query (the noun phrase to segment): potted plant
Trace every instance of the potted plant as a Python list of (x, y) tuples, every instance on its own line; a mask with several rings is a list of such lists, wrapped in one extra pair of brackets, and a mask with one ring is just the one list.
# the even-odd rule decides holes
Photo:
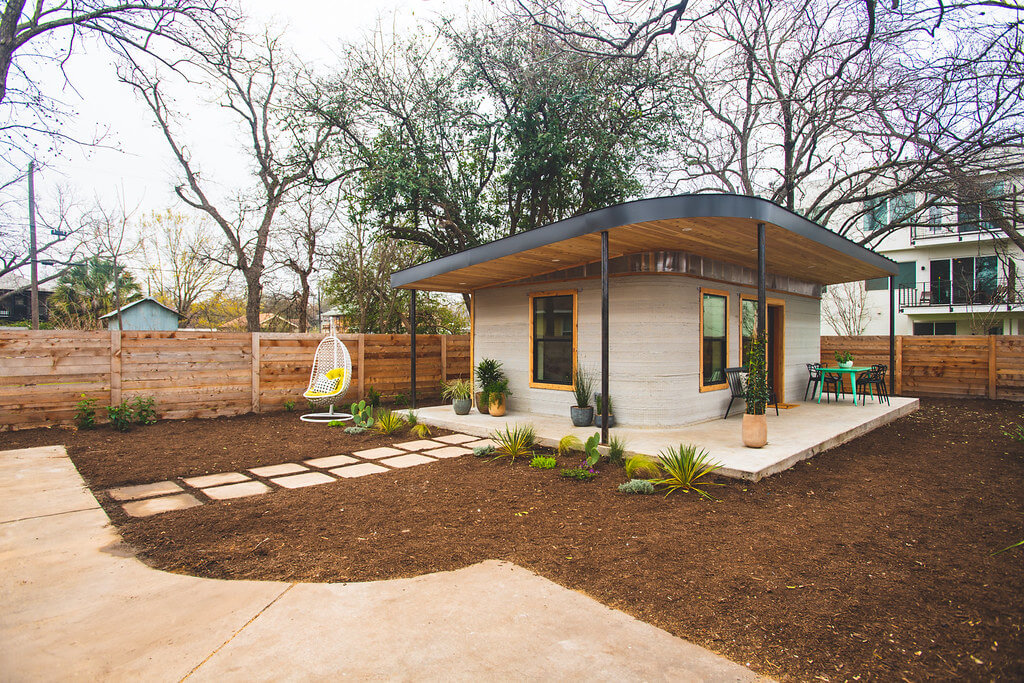
[(850, 351), (835, 351), (834, 356), (840, 368), (849, 368), (853, 366), (854, 357)]
[(506, 411), (506, 396), (511, 393), (508, 387), (508, 378), (503, 378), (490, 383), (484, 387), (484, 392), (488, 397), (488, 411), (491, 416), (499, 417), (504, 415)]
[(576, 405), (570, 407), (570, 414), (573, 426), (582, 427), (590, 426), (594, 419), (594, 410), (590, 403), (590, 398), (593, 387), (593, 377), (582, 366), (576, 365), (573, 383), (573, 389)]
[(469, 413), (472, 406), (472, 385), (468, 379), (454, 379), (444, 383), (442, 391), (442, 399), (451, 399), (454, 411), (457, 415), (465, 415)]
[(494, 359), (483, 358), (478, 364), (476, 368), (475, 378), (480, 391), (477, 392), (476, 397), (477, 405), (479, 412), (487, 414), (489, 410), (489, 399), (487, 389), (488, 385), (506, 378), (506, 376), (502, 369), (502, 363)]
[(766, 341), (763, 334), (755, 334), (751, 341), (748, 359), (748, 371), (746, 383), (746, 408), (742, 424), (742, 439), (745, 446), (753, 448), (763, 447), (767, 442), (767, 428), (765, 410), (770, 398), (768, 388), (766, 358)]
[[(603, 425), (603, 397), (601, 393), (595, 393), (594, 395), (596, 407), (594, 418), (594, 424), (600, 429)], [(608, 410), (608, 428), (611, 428), (615, 426), (615, 421), (612, 401), (609, 395), (607, 400)]]

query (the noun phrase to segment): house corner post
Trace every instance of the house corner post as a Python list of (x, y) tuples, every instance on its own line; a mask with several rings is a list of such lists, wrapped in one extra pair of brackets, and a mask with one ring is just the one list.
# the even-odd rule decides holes
[(763, 338), (766, 332), (766, 249), (765, 227), (765, 223), (757, 223), (757, 333), (758, 337)]
[(602, 291), (601, 314), (601, 393), (602, 397), (601, 414), (602, 418), (601, 431), (601, 444), (608, 444), (609, 400), (609, 236), (608, 231), (601, 231), (601, 283)]
[(411, 290), (410, 307), (410, 327), (411, 331), (410, 338), (410, 399), (411, 408), (416, 408), (416, 359), (417, 355), (416, 346), (416, 303), (417, 293), (415, 289)]

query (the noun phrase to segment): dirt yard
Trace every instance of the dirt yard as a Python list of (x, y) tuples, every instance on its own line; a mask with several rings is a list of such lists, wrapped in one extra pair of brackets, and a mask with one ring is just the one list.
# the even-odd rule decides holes
[[(756, 484), (729, 482), (713, 489), (714, 503), (689, 494), (628, 496), (615, 491), (625, 475), (607, 463), (593, 483), (575, 483), (517, 461), (513, 466), (467, 456), (325, 485), (215, 503), (141, 519), (130, 518), (98, 493), (122, 534), (143, 560), (161, 569), (210, 577), (304, 581), (366, 581), (454, 569), (493, 557), (513, 562), (767, 674), (784, 680), (1019, 679), (1024, 677), (1024, 547), (992, 554), (1024, 538), (1024, 446), (1002, 434), (1011, 423), (1024, 424), (1024, 406), (1011, 402), (923, 400), (918, 412)], [(280, 414), (160, 423), (120, 435), (104, 427), (88, 433), (53, 429), (0, 434), (0, 449), (64, 443), (92, 489), (294, 461), (391, 443), (391, 438), (345, 435), (341, 430), (300, 423), (295, 414)]]

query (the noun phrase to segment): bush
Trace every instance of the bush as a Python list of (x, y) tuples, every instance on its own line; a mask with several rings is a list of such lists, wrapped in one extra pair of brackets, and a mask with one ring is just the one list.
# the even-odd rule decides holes
[(641, 479), (653, 479), (659, 477), (661, 473), (659, 463), (649, 455), (637, 454), (626, 459), (624, 465), (624, 469), (626, 476), (632, 479), (636, 478)]
[(367, 431), (367, 428), (358, 426), (351, 426), (344, 429), (347, 434), (357, 435), (362, 434)]
[(80, 429), (91, 429), (95, 427), (96, 405), (98, 399), (90, 398), (86, 398), (85, 394), (81, 394), (81, 400), (76, 403), (76, 409), (74, 419), (76, 426)]
[(584, 447), (582, 441), (577, 437), (575, 435), (569, 434), (560, 439), (557, 450), (559, 454), (563, 456), (568, 455), (572, 450), (583, 451)]
[(557, 465), (557, 461), (555, 457), (536, 456), (531, 461), (530, 466), (539, 469), (554, 469)]
[(365, 402), (373, 408), (379, 407), (381, 403), (381, 394), (371, 385), (365, 389)]
[(393, 405), (397, 408), (401, 408), (407, 406), (409, 403), (409, 398), (407, 394), (399, 392), (395, 395), (393, 399)]
[(155, 398), (151, 397), (136, 397), (130, 404), (134, 414), (134, 420), (137, 424), (150, 425), (155, 423), (157, 419), (155, 408)]
[(609, 441), (609, 451), (608, 458), (610, 463), (619, 467), (624, 466), (625, 441), (616, 436), (612, 436)]
[(126, 432), (130, 429), (134, 419), (134, 412), (127, 401), (122, 401), (118, 406), (106, 406), (107, 415), (110, 422), (114, 429), (121, 432)]
[(576, 467), (572, 468), (565, 468), (560, 471), (560, 477), (583, 481), (590, 481), (595, 477), (595, 473), (583, 468)]
[(653, 494), (655, 491), (655, 487), (650, 481), (643, 479), (631, 479), (630, 481), (623, 483), (618, 486), (618, 491), (623, 493), (632, 494)]
[(498, 444), (495, 457), (508, 457), (512, 464), (516, 457), (527, 456), (534, 456), (533, 447), (535, 443), (535, 432), (533, 426), (516, 424), (496, 431), (490, 435), (491, 439)]
[(490, 445), (483, 446), (478, 446), (473, 449), (473, 455), (476, 457), (488, 457), (493, 455), (496, 451), (495, 447)]
[(698, 482), (704, 485), (722, 485), (714, 482), (699, 482), (702, 478), (711, 474), (722, 465), (710, 462), (708, 454), (705, 450), (698, 451), (695, 445), (681, 445), (677, 448), (673, 447), (659, 453), (659, 461), (667, 476), (653, 483), (666, 488), (666, 496), (676, 490), (693, 491), (702, 497), (713, 501), (713, 498), (697, 486)]
[(390, 435), (402, 429), (406, 426), (406, 422), (399, 414), (386, 410), (378, 414), (375, 427), (381, 434)]
[(332, 427), (343, 427), (346, 423), (342, 420), (331, 420), (327, 422), (327, 426)]
[(287, 412), (293, 412), (295, 408), (296, 404), (294, 400), (286, 400), (283, 404), (284, 410)]

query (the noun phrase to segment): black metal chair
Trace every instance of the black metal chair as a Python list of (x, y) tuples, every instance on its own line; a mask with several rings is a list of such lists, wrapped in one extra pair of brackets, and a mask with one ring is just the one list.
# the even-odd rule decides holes
[[(746, 399), (746, 388), (744, 385), (744, 375), (747, 371), (746, 367), (725, 368), (725, 373), (727, 378), (731, 394), (730, 400), (723, 420), (727, 418), (734, 400), (738, 398)], [(773, 388), (769, 387), (769, 395), (770, 399), (769, 404), (774, 406), (777, 414), (779, 414), (778, 401)]]
[(819, 382), (823, 382), (822, 390), (825, 394), (828, 402), (830, 402), (832, 394), (835, 394), (838, 402), (840, 391), (845, 398), (845, 389), (840, 377), (833, 375), (821, 372), (822, 363), (807, 363), (809, 375), (807, 386), (805, 389), (804, 400), (807, 400), (808, 390), (813, 400), (816, 393)]
[(862, 374), (858, 379), (858, 383), (862, 384), (866, 390), (870, 391), (873, 396), (876, 396), (879, 403), (883, 401), (890, 406), (889, 400), (888, 389), (886, 383), (887, 366), (883, 364), (872, 365), (871, 370)]

